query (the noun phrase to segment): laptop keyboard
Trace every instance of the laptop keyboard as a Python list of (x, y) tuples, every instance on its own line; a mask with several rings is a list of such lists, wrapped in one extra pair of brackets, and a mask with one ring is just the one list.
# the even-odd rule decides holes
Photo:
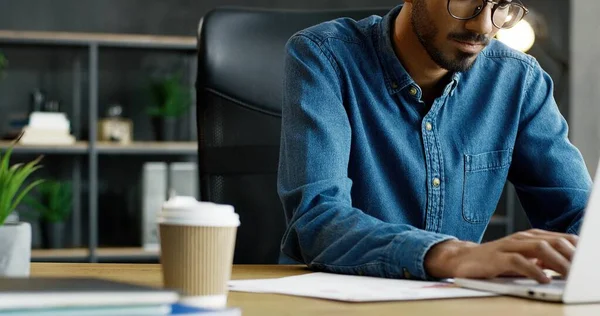
[(566, 281), (562, 280), (561, 280), (552, 281), (552, 282), (548, 284), (536, 284), (534, 287), (537, 289), (564, 289), (566, 284)]
[(531, 279), (523, 279), (503, 278), (494, 279), (494, 282), (508, 285), (512, 285), (525, 286), (532, 289), (548, 291), (554, 292), (558, 292), (564, 290), (566, 284), (566, 280), (552, 280), (551, 283), (545, 284), (540, 284), (536, 281)]

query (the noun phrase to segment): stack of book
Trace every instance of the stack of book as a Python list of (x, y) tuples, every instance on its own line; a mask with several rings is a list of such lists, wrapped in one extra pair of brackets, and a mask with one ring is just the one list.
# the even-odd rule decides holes
[(75, 138), (70, 133), (70, 122), (64, 113), (50, 112), (32, 112), (29, 116), (28, 124), (23, 129), (23, 134), (19, 142), (20, 143), (26, 145), (69, 145), (75, 143)]
[(212, 315), (227, 316), (241, 316), (241, 309), (232, 307), (214, 310), (179, 304), (180, 295), (177, 290), (139, 285), (129, 283), (93, 278), (36, 277), (22, 278), (0, 277), (0, 314), (18, 316), (28, 315), (77, 316), (96, 316), (105, 315), (122, 316), (195, 315), (208, 316)]

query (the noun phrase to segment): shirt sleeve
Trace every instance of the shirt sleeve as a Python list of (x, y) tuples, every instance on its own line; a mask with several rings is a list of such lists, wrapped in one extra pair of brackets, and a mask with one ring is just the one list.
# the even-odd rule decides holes
[(553, 231), (578, 234), (581, 220), (590, 192), (592, 182), (581, 153), (568, 139), (568, 125), (558, 108), (553, 96), (553, 82), (547, 73), (543, 70), (534, 58), (528, 71), (519, 128), (515, 146), (509, 179), (514, 185), (521, 203), (533, 227)]
[(278, 180), (278, 191), (286, 214), (287, 228), (282, 240), (282, 254), (315, 269), (330, 272), (396, 278), (430, 279), (424, 268), (424, 259), (428, 250), (437, 243), (454, 237), (425, 231), (408, 225), (385, 222), (369, 215), (354, 207), (351, 198), (352, 181), (347, 174), (351, 141), (351, 126), (344, 105), (343, 97), (344, 89), (335, 60), (321, 42), (309, 33), (293, 36), (286, 46), (286, 55), (282, 115), (281, 147)]

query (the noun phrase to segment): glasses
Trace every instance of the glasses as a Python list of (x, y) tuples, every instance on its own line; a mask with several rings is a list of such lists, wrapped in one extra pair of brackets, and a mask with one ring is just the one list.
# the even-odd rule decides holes
[(448, 11), (453, 18), (460, 20), (468, 20), (476, 17), (481, 13), (488, 3), (492, 3), (492, 22), (495, 27), (501, 29), (507, 29), (516, 25), (519, 21), (523, 19), (528, 12), (528, 10), (520, 1), (516, 0), (512, 1), (508, 0), (499, 0), (495, 1), (491, 0), (448, 0)]

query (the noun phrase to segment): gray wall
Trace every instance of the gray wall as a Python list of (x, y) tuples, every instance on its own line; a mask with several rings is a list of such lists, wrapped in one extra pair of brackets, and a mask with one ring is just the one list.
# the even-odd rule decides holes
[(0, 0), (0, 28), (7, 28), (38, 30), (64, 30), (73, 31), (141, 33), (175, 35), (173, 34), (194, 35), (199, 18), (212, 8), (218, 6), (250, 6), (274, 8), (329, 8), (391, 6), (401, 2), (397, 0), (306, 0), (302, 1), (280, 0), (253, 0), (249, 1), (237, 0), (83, 0)]
[[(306, 0), (302, 1), (282, 0), (115, 0), (0, 0), (0, 29), (41, 30), (95, 32), (139, 33), (173, 35), (194, 35), (199, 18), (212, 8), (219, 6), (244, 6), (274, 8), (307, 9), (319, 9), (365, 7), (390, 7), (399, 4), (402, 0)], [(525, 5), (544, 15), (547, 20), (551, 22), (549, 26), (554, 42), (561, 47), (568, 47), (568, 33), (563, 31), (568, 29), (569, 0), (524, 0)]]
[(595, 172), (600, 154), (600, 45), (600, 20), (597, 16), (600, 12), (600, 0), (577, 0), (572, 2), (572, 20), (577, 22), (572, 25), (570, 46), (572, 58), (571, 90), (572, 92), (570, 102), (571, 106), (570, 110), (572, 118), (571, 126), (571, 134), (574, 144), (580, 148), (591, 174)]

